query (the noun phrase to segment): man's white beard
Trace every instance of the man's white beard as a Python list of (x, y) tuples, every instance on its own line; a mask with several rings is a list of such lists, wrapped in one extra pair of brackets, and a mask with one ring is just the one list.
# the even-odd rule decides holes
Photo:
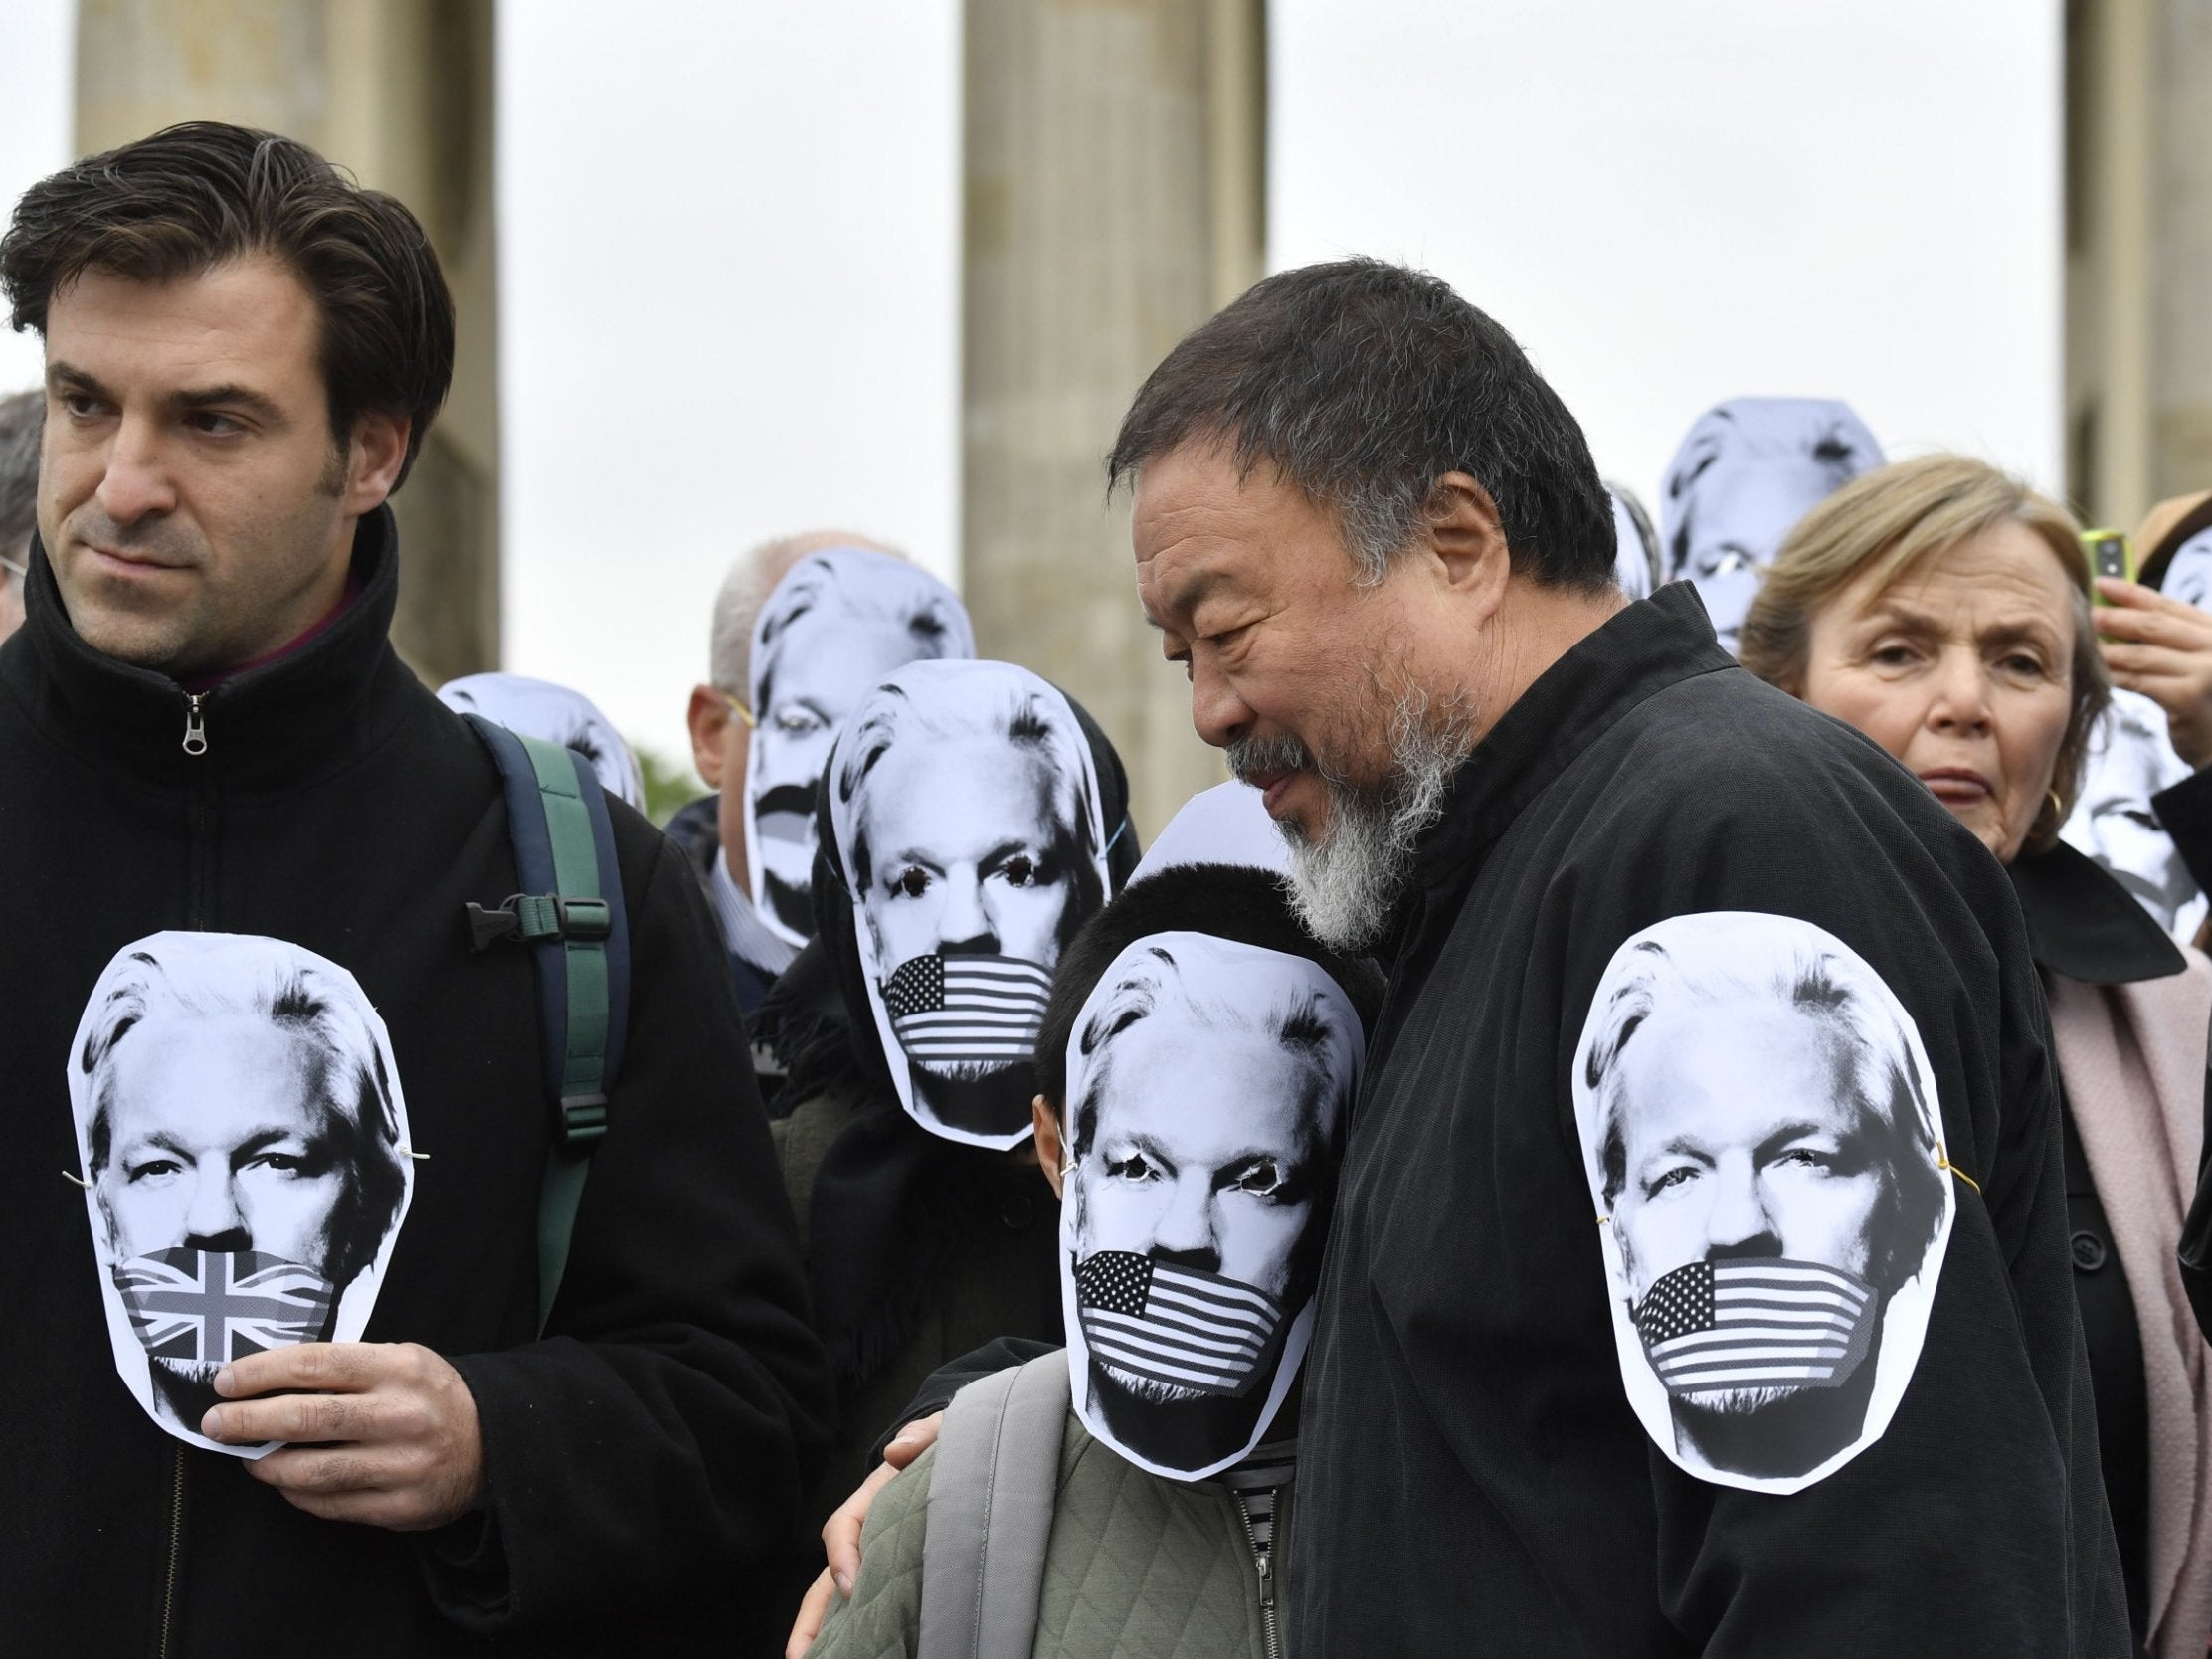
[(1327, 829), (1318, 840), (1309, 840), (1295, 818), (1277, 822), (1292, 850), (1291, 900), (1300, 921), (1316, 938), (1338, 950), (1362, 950), (1379, 940), (1410, 878), (1418, 836), (1440, 819), (1451, 780), (1473, 744), (1471, 715), (1458, 703), (1434, 715), (1426, 692), (1410, 686), (1398, 690), (1390, 718), (1391, 770), (1380, 784), (1364, 788), (1351, 784), (1333, 767), (1291, 740), (1231, 745), (1228, 758), (1237, 776), (1284, 767), (1312, 770), (1323, 782), (1330, 803)]

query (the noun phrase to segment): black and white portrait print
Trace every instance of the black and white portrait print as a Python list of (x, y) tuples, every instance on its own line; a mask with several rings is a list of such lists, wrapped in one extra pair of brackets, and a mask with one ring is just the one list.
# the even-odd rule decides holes
[(2193, 939), (2207, 912), (2206, 901), (2179, 850), (2156, 815), (2153, 797), (2192, 775), (2190, 767), (2173, 751), (2163, 710), (2146, 695), (2117, 687), (2090, 738), (2076, 804), (2061, 831), (2062, 837), (2105, 867), (2168, 933), (2185, 942)]
[(357, 1341), (369, 1318), (414, 1188), (406, 1109), (385, 1026), (349, 972), (311, 952), (277, 939), (167, 931), (119, 951), (93, 987), (71, 1050), (68, 1080), (101, 1294), (118, 1374), (140, 1403), (171, 1435), (208, 1449), (255, 1457), (272, 1448), (224, 1446), (197, 1432), (221, 1366), (248, 1353), (309, 1341)]
[(556, 743), (579, 754), (590, 763), (603, 787), (641, 813), (646, 809), (642, 774), (632, 750), (598, 706), (578, 691), (557, 683), (504, 672), (483, 672), (447, 681), (436, 693), (441, 701), (459, 713), (474, 713), (519, 734)]
[(2163, 594), (2202, 609), (2212, 609), (2212, 528), (2208, 528), (2184, 540), (2168, 559), (2158, 585)]
[(1630, 1403), (1660, 1449), (1683, 1470), (1714, 1483), (1785, 1495), (1829, 1475), (1884, 1433), (1917, 1364), (1956, 1202), (1941, 1153), (1934, 1078), (1915, 1023), (1878, 974), (1844, 943), (1806, 921), (1766, 913), (1714, 912), (1674, 917), (1634, 935), (1615, 952), (1598, 986), (1577, 1049), (1572, 1088), (1588, 1183), (1597, 1210), (1620, 1364)]
[(1265, 870), (1287, 879), (1291, 866), (1290, 841), (1266, 811), (1262, 791), (1234, 779), (1198, 794), (1185, 803), (1147, 849), (1130, 878), (1132, 882), (1173, 867), (1211, 864)]
[(998, 1148), (1014, 1147), (1030, 1134), (1034, 1044), (1060, 951), (1103, 902), (1109, 883), (1098, 781), (1089, 743), (1064, 695), (1027, 670), (1002, 661), (910, 662), (860, 697), (830, 758), (830, 806), (838, 863), (850, 885), (858, 953), (882, 1044), (901, 1102), (924, 1127), (951, 1140)]
[(915, 660), (973, 658), (975, 649), (971, 621), (958, 597), (945, 584), (904, 559), (865, 549), (835, 548), (811, 554), (795, 565), (773, 589), (756, 620), (751, 656), (751, 709), (754, 721), (747, 759), (744, 801), (751, 900), (768, 927), (794, 947), (814, 934), (812, 885), (816, 840), (816, 797), (835, 736), (863, 694), (892, 670)]
[(1346, 1116), (1359, 1078), (1362, 1027), (1343, 990), (1310, 960), (1195, 933), (1162, 933), (1131, 944), (1112, 964), (1078, 1014), (1067, 1054), (1067, 1152), (1061, 1223), (1063, 1309), (1074, 1401), (1091, 1433), (1152, 1473), (1183, 1480), (1201, 1478), (1244, 1458), (1260, 1443), (1289, 1389), (1308, 1345)]
[(1671, 461), (1661, 488), (1666, 580), (1690, 580), (1696, 587), (1723, 645), (1732, 650), (1760, 579), (1790, 530), (1807, 511), (1846, 481), (1883, 463), (1883, 454), (1872, 435), (1845, 403), (1829, 400), (1738, 397), (1701, 415)]
[(1648, 598), (1665, 579), (1657, 534), (1641, 501), (1625, 486), (1608, 481), (1606, 487), (1610, 502), (1616, 538), (1615, 580), (1631, 600)]

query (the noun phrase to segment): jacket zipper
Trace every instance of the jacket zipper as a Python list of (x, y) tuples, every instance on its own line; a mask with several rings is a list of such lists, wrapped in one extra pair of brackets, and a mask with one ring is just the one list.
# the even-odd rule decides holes
[(167, 1563), (161, 1609), (157, 1659), (166, 1659), (171, 1650), (171, 1638), (181, 1558), (185, 1488), (187, 1470), (186, 1447), (180, 1443), (173, 1447), (173, 1471)]
[(1275, 1580), (1272, 1568), (1271, 1550), (1259, 1547), (1245, 1503), (1240, 1497), (1235, 1500), (1236, 1510), (1255, 1563), (1258, 1585), (1258, 1603), (1265, 1659), (1281, 1659), (1281, 1649), (1277, 1623)]
[[(185, 1445), (174, 1446), (167, 1555), (162, 1596), (157, 1659), (167, 1659), (171, 1651), (183, 1542), (185, 1489), (188, 1469)], [(187, 926), (198, 931), (206, 926), (206, 886), (203, 867), (207, 828), (207, 778), (202, 771), (192, 818), (192, 854)], [(186, 755), (197, 758), (208, 751), (204, 714), (205, 693), (186, 693), (186, 723), (181, 747)]]

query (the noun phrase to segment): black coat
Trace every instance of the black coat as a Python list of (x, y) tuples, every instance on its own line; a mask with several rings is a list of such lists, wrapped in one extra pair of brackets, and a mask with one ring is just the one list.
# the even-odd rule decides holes
[[(785, 1541), (816, 1452), (825, 1373), (722, 953), (682, 857), (645, 820), (612, 803), (635, 960), (628, 1055), (585, 1191), (560, 1298), (544, 1341), (536, 1338), (535, 1220), (549, 1132), (531, 966), (519, 948), (470, 954), (463, 905), (495, 904), (518, 887), (499, 780), (479, 740), (421, 686), (388, 645), (399, 565), (390, 514), (377, 512), (356, 539), (357, 600), (311, 644), (205, 696), (205, 754), (184, 753), (185, 696), (170, 679), (99, 656), (72, 632), (43, 554), (33, 556), (28, 623), (0, 651), (0, 862), (11, 894), (0, 964), (0, 1103), (15, 1154), (0, 1169), (0, 1299), (14, 1331), (0, 1391), (17, 1426), (0, 1495), (0, 1652), (121, 1655), (296, 1651), (380, 1655), (485, 1651), (470, 1631), (511, 1637), (498, 1650), (728, 1652), (752, 1588), (747, 1565)], [(149, 1420), (114, 1373), (77, 1167), (64, 1065), (89, 991), (118, 947), (162, 928), (266, 934), (294, 942), (349, 968), (387, 1022), (419, 1153), (414, 1194), (365, 1340), (423, 1343), (454, 1362), (476, 1396), (489, 1486), (488, 1510), (429, 1535), (312, 1519), (223, 1455), (184, 1446)], [(780, 1606), (752, 1618), (765, 1631), (789, 1616)]]
[[(1678, 585), (1622, 612), (1554, 666), (1501, 718), (1457, 774), (1444, 818), (1422, 839), (1343, 1180), (1305, 1394), (1293, 1653), (1811, 1657), (1882, 1654), (2121, 1655), (2130, 1649), (2071, 1281), (2057, 1080), (2035, 969), (2006, 874), (1921, 784), (1858, 733), (1757, 682), (1720, 650), (1691, 589)], [(1796, 916), (1840, 937), (1884, 978), (1916, 1022), (1934, 1067), (1946, 1151), (1981, 1189), (1963, 1186), (1919, 1364), (1885, 1434), (1837, 1471), (1787, 1497), (1693, 1478), (1661, 1454), (1627, 1404), (1569, 1083), (1575, 1048), (1602, 972), (1627, 937), (1671, 915), (1726, 910)]]

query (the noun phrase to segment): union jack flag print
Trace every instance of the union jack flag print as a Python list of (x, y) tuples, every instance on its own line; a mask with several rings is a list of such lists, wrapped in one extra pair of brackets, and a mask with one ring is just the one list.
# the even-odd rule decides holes
[(1692, 1262), (1655, 1281), (1634, 1317), (1651, 1364), (1671, 1394), (1793, 1386), (1833, 1387), (1848, 1378), (1864, 1358), (1874, 1320), (1867, 1317), (1873, 1288), (1847, 1272), (1820, 1264), (1777, 1258)]
[(1050, 985), (1050, 971), (1035, 963), (1004, 956), (927, 955), (908, 960), (892, 975), (882, 994), (899, 1045), (915, 1061), (940, 1065), (1001, 1065), (1032, 1057)]
[(310, 1267), (255, 1251), (217, 1252), (178, 1247), (134, 1257), (116, 1267), (114, 1277), (136, 1334), (153, 1357), (188, 1363), (223, 1363), (257, 1352), (317, 1340), (324, 1330), (332, 1299), (332, 1286)]
[(1283, 1315), (1282, 1305), (1266, 1293), (1235, 1280), (1125, 1251), (1099, 1251), (1075, 1267), (1079, 1319), (1093, 1360), (1156, 1382), (1222, 1395), (1241, 1395), (1248, 1386)]

